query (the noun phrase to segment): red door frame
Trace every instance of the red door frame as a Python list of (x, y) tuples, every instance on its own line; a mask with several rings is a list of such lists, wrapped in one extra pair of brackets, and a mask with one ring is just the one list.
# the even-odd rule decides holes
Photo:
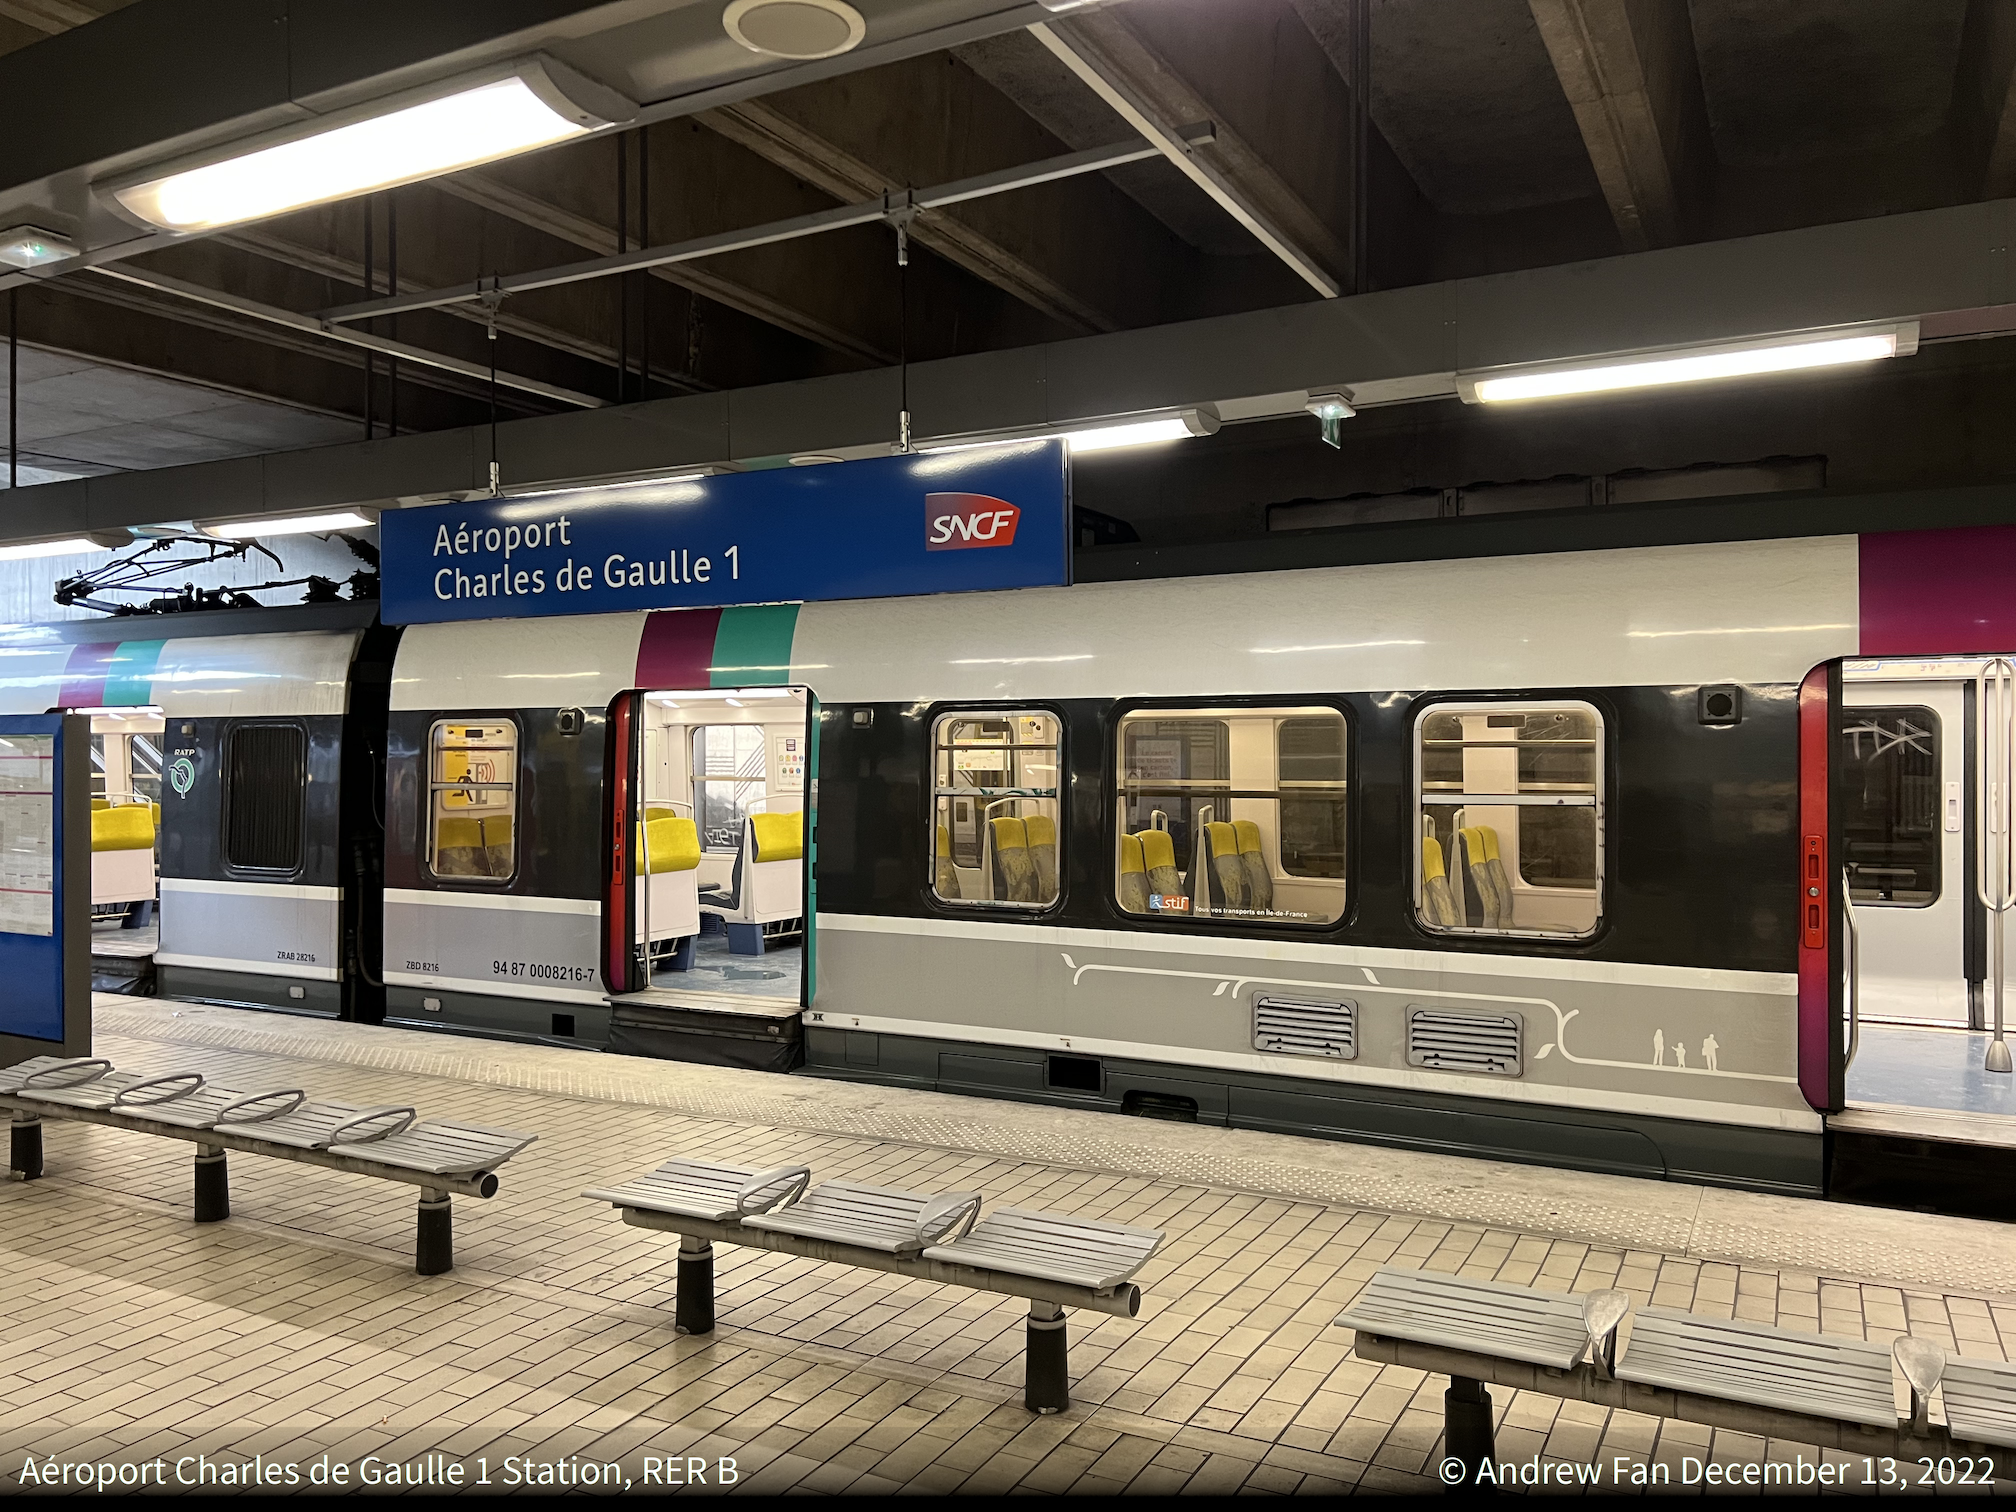
[(1835, 846), (1831, 794), (1833, 735), (1841, 688), (1839, 660), (1814, 668), (1801, 683), (1798, 696), (1799, 741), (1797, 974), (1798, 1078), (1802, 1095), (1818, 1111), (1838, 1111), (1844, 1104), (1841, 982), (1835, 964), (1840, 958), (1843, 899)]
[(634, 990), (630, 982), (632, 958), (630, 918), (634, 906), (630, 851), (634, 826), (628, 822), (635, 767), (636, 717), (637, 694), (633, 691), (619, 695), (609, 707), (609, 740), (606, 758), (608, 806), (605, 822), (608, 838), (605, 848), (603, 975), (610, 993), (619, 995)]

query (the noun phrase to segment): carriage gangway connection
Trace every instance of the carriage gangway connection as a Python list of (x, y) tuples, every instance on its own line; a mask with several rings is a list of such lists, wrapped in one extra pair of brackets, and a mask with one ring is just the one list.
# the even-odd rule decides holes
[[(468, 1123), (541, 1130), (496, 1198), (465, 1214), (452, 1277), (414, 1274), (409, 1220), (364, 1177), (329, 1170), (307, 1189), (284, 1163), (252, 1161), (235, 1173), (231, 1224), (192, 1224), (180, 1145), (110, 1126), (51, 1123), (46, 1177), (0, 1187), (0, 1262), (18, 1283), (0, 1317), (0, 1471), (13, 1483), (25, 1463), (197, 1456), (219, 1463), (485, 1464), (613, 1464), (640, 1483), (647, 1463), (700, 1462), (751, 1490), (1009, 1491), (1432, 1489), (1444, 1455), (1442, 1377), (1355, 1356), (1334, 1322), (1383, 1266), (1426, 1269), (1564, 1293), (1622, 1289), (1638, 1308), (1667, 1308), (1882, 1345), (1907, 1332), (1973, 1359), (2016, 1356), (2016, 1235), (1983, 1222), (1156, 1121), (152, 1000), (98, 997), (95, 1052), (141, 1073), (194, 1067), (224, 1086), (282, 1078), (332, 1098), (395, 1098)], [(989, 1206), (1049, 1210), (1167, 1234), (1136, 1278), (1145, 1301), (1138, 1319), (1086, 1311), (1074, 1319), (1069, 1410), (1039, 1418), (1023, 1404), (1024, 1301), (747, 1246), (721, 1247), (712, 1333), (677, 1332), (673, 1248), (577, 1193), (680, 1153), (896, 1189), (983, 1192)], [(1825, 1463), (1855, 1483), (1863, 1457), (1530, 1392), (1497, 1390), (1496, 1457), (1524, 1475), (1628, 1483), (1636, 1476), (1789, 1476)], [(1878, 1462), (1868, 1473), (1914, 1481), (1934, 1468)]]

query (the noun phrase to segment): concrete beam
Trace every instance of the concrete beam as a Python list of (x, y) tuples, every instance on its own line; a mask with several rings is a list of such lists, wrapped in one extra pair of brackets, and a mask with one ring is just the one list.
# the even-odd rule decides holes
[[(1284, 3), (1273, 27), (1252, 26), (1250, 16), (1215, 6), (1154, 10), (1132, 15), (1120, 8), (1030, 28), (1031, 33), (1135, 129), (1167, 142), (1170, 161), (1320, 294), (1336, 295), (1351, 267), (1348, 154), (1335, 150), (1349, 119), (1348, 91), (1304, 25)], [(1206, 119), (1218, 129), (1212, 142), (1192, 146), (1180, 142), (1177, 127)], [(1243, 92), (1235, 84), (1241, 75), (1251, 75)], [(1194, 81), (1208, 77), (1213, 95)]]
[(1963, 27), (1950, 123), (1965, 174), (1978, 186), (1976, 192), (1986, 199), (2016, 194), (2016, 7), (1999, 0), (1970, 0)]
[[(914, 364), (909, 387), (919, 437), (1049, 425), (1209, 401), (1231, 420), (1298, 414), (1309, 390), (1346, 387), (1364, 404), (1450, 396), (1456, 370), (1953, 312), (1937, 323), (1945, 337), (2006, 329), (2016, 284), (2005, 250), (2016, 231), (2016, 201), (1996, 201), (1403, 289)], [(729, 460), (768, 461), (797, 452), (886, 447), (897, 400), (897, 373), (885, 369), (512, 422), (499, 428), (498, 445), (509, 483), (551, 482)], [(487, 427), (263, 459), (248, 513), (382, 501), (483, 486)], [(18, 490), (18, 503), (82, 512), (91, 528), (189, 517), (182, 503), (205, 488), (205, 466), (123, 476), (109, 495), (96, 480)], [(8, 540), (47, 532), (8, 517)], [(241, 494), (250, 486), (242, 472), (215, 478)]]
[(1698, 214), (1690, 185), (1703, 160), (1707, 126), (1686, 0), (1529, 0), (1529, 5), (1575, 117), (1625, 248), (1635, 250), (1671, 245), (1684, 238)]

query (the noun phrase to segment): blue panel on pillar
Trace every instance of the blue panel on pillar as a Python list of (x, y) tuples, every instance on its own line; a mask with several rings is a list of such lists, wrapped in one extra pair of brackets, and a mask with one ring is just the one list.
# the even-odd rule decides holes
[(63, 724), (62, 715), (0, 716), (0, 983), (0, 1034), (61, 1044), (65, 1041), (64, 880), (63, 802), (61, 792)]
[(496, 498), (388, 512), (380, 517), (384, 621), (398, 624), (897, 596), (1058, 585), (1069, 581), (1071, 536), (1069, 462), (1065, 442), (1052, 439), (929, 453), (657, 483)]

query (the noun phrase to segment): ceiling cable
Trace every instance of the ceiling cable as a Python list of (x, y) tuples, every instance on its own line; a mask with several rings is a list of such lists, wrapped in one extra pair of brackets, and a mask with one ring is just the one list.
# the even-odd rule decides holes
[[(895, 230), (899, 296), (899, 405), (897, 451), (901, 455), (911, 451), (911, 414), (908, 401), (907, 344), (908, 329), (907, 292), (910, 261), (909, 250), (909, 226), (918, 214), (913, 192), (905, 189), (902, 204), (891, 208), (886, 217)], [(885, 203), (890, 203), (890, 195), (885, 191)]]

